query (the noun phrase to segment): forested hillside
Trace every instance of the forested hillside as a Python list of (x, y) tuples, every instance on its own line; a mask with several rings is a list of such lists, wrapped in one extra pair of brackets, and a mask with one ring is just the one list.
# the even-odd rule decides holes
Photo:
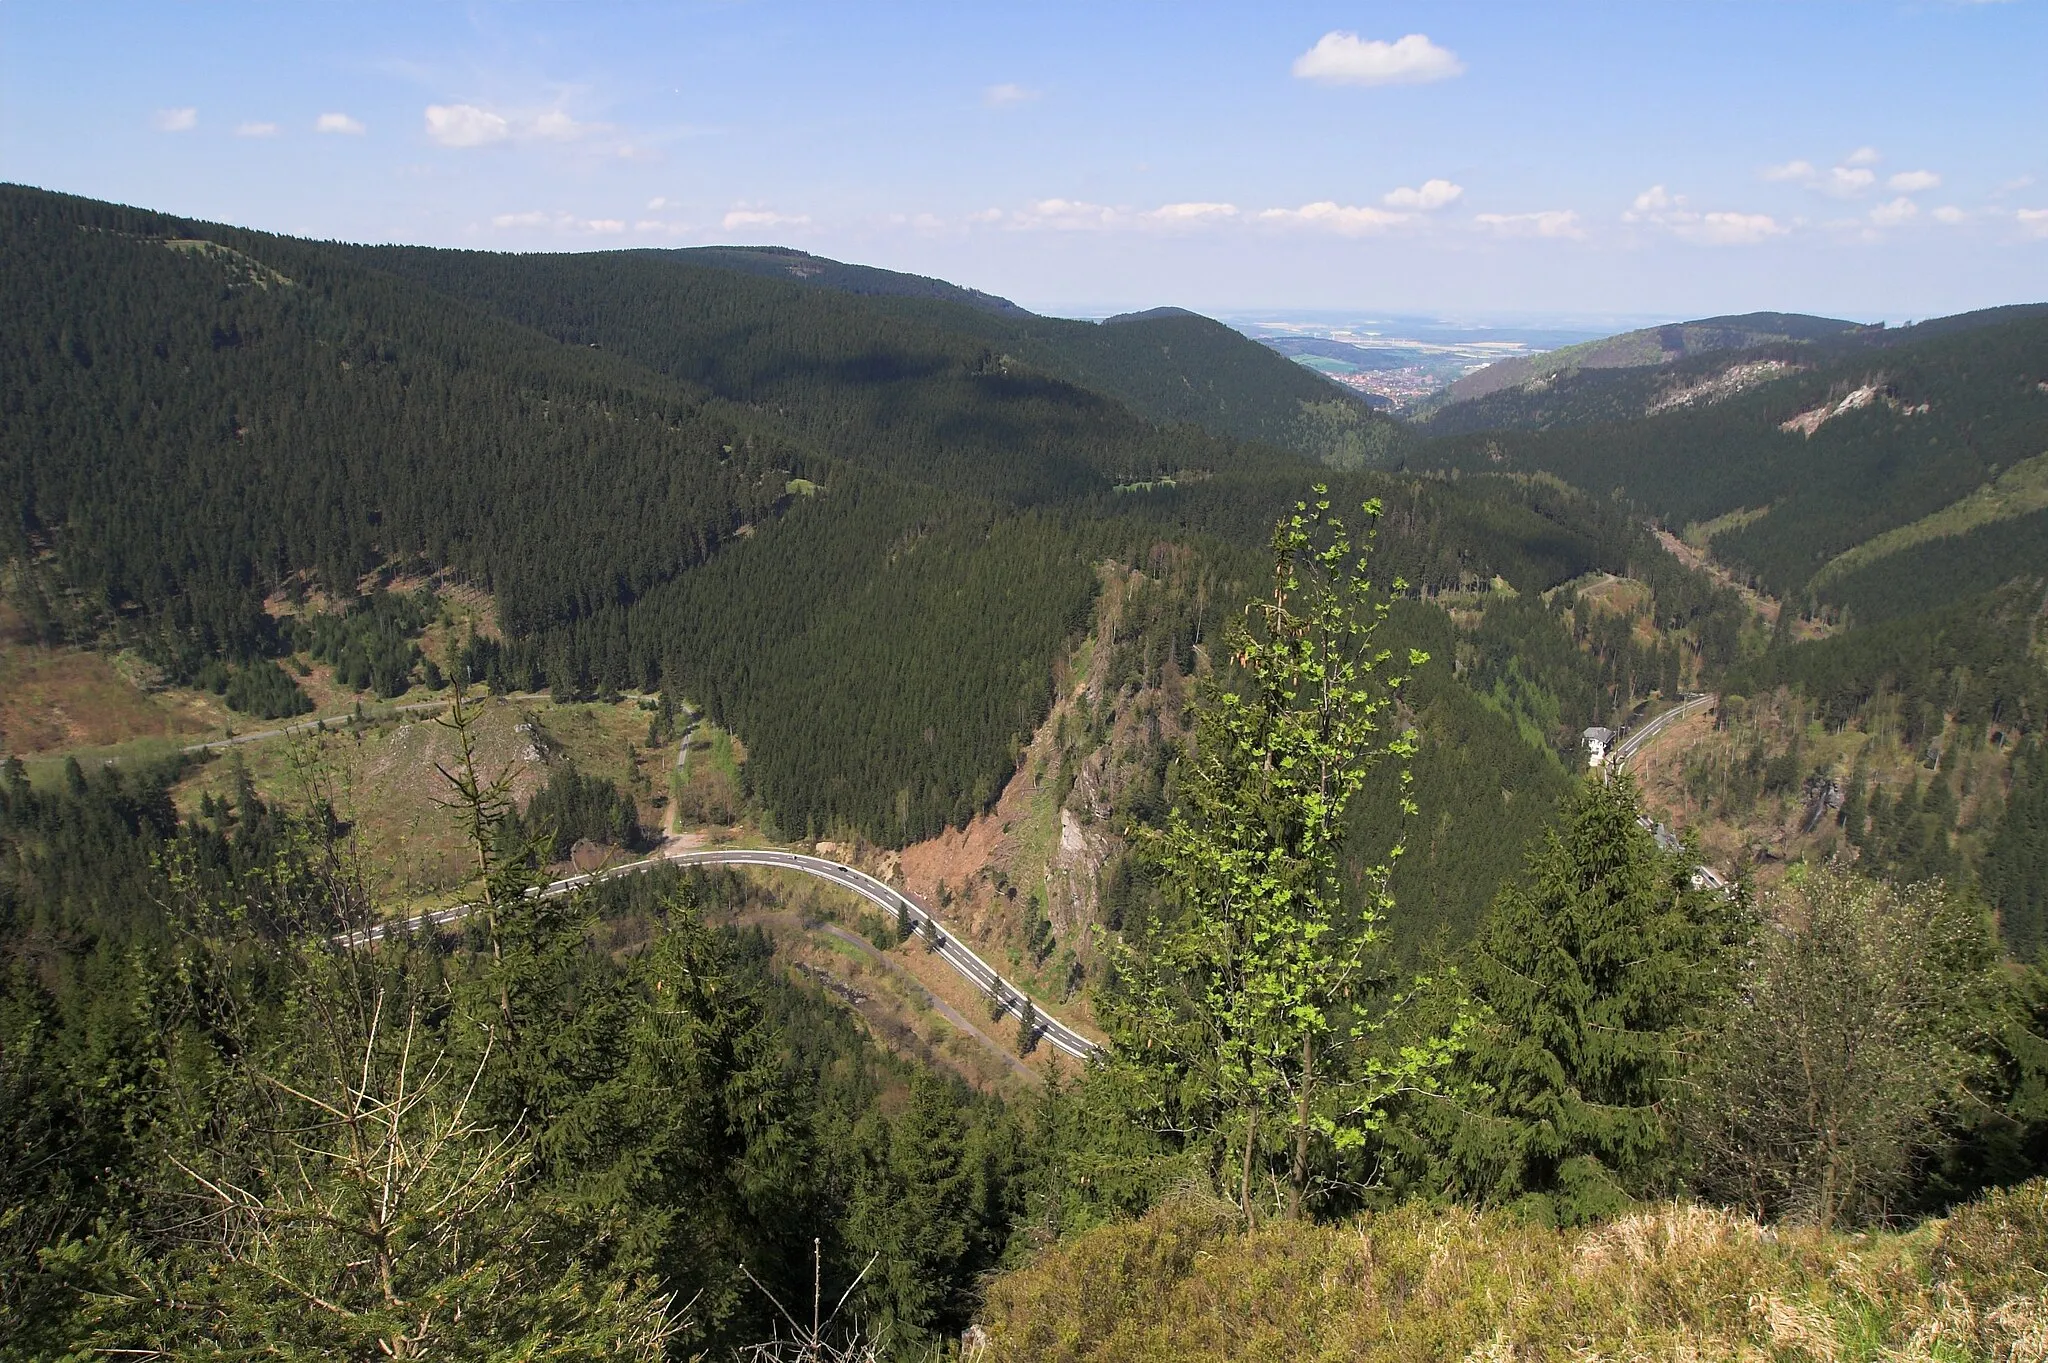
[[(2048, 319), (2030, 309), (2001, 309), (1871, 337), (1860, 332), (1798, 352), (1773, 349), (1674, 373), (1580, 376), (1589, 409), (1588, 424), (1472, 433), (1434, 440), (1409, 455), (1412, 467), (1546, 471), (1582, 487), (1615, 490), (1674, 530), (1697, 523), (1712, 531), (1714, 554), (1770, 591), (1799, 601), (1829, 561), (1872, 538), (1956, 504), (2014, 466), (2048, 450)], [(1981, 591), (2001, 564), (2025, 556), (2031, 522), (1996, 522), (1966, 528), (1937, 556), (1871, 565), (1867, 572), (1892, 574), (1922, 593)], [(1853, 587), (1846, 578), (1818, 588), (1819, 604), (1870, 603), (1888, 590)]]
[[(1085, 627), (1098, 559), (1138, 562), (1158, 537), (1256, 549), (1276, 513), (1308, 488), (1311, 466), (1277, 448), (1232, 439), (1231, 427), (1274, 435), (1328, 385), (1208, 320), (1175, 315), (1098, 325), (1003, 315), (940, 299), (845, 292), (642, 252), (548, 258), (334, 247), (9, 189), (6, 478), (19, 510), (8, 549), (18, 607), (43, 637), (135, 647), (176, 679), (237, 678), (227, 695), (271, 715), (303, 709), (290, 679), (264, 661), (292, 646), (265, 597), (314, 587), (348, 600), (371, 570), (447, 571), (492, 593), (504, 638), (475, 637), (465, 657), (474, 680), (570, 695), (679, 683), (749, 742), (760, 796), (787, 831), (854, 829), (885, 843), (918, 838), (988, 806), (1047, 706), (1051, 658)], [(1336, 496), (1388, 498), (1382, 561), (1428, 593), (1508, 582), (1528, 592), (1645, 557), (1636, 532), (1588, 499), (1522, 479), (1403, 483), (1381, 476), (1339, 480)], [(1341, 405), (1316, 418), (1381, 443), (1392, 424)], [(1102, 382), (1099, 392), (1037, 368), (1018, 349)]]
[(1486, 404), (1485, 398), (1519, 389), (1539, 391), (1590, 371), (1628, 370), (1669, 365), (1717, 352), (1750, 350), (1776, 342), (1806, 342), (1838, 337), (1864, 330), (1855, 323), (1796, 314), (1756, 313), (1712, 318), (1642, 329), (1541, 353), (1502, 360), (1457, 380), (1430, 402), (1429, 424), (1448, 430), (1476, 429), (1491, 423), (1486, 415), (1504, 415), (1515, 410), (1511, 404)]
[(683, 248), (668, 254), (687, 261), (855, 294), (942, 299), (999, 313), (1025, 315), (1023, 310), (1009, 300), (942, 280), (832, 260), (786, 247), (712, 247)]
[(10, 503), (6, 555), (50, 573), (43, 614), (53, 630), (133, 625), (163, 660), (189, 673), (207, 657), (263, 654), (274, 629), (259, 607), (264, 594), (301, 570), (343, 587), (386, 560), (416, 558), (453, 568), (497, 592), (507, 624), (522, 631), (577, 618), (604, 600), (626, 600), (706, 557), (741, 525), (774, 514), (790, 476), (808, 469), (801, 446), (741, 412), (598, 352), (573, 350), (356, 267), (317, 246), (188, 224), (29, 190), (0, 193), (5, 232), (0, 471)]
[(527, 257), (375, 247), (359, 257), (572, 343), (605, 345), (742, 402), (773, 405), (818, 423), (810, 429), (872, 445), (840, 447), (849, 455), (921, 477), (943, 460), (957, 485), (1007, 496), (1042, 496), (1079, 490), (1078, 475), (1061, 471), (1057, 486), (1011, 484), (1022, 421), (1073, 421), (1027, 462), (1041, 478), (1062, 468), (1047, 457), (1079, 458), (1127, 482), (1152, 468), (1212, 471), (1242, 465), (1248, 452), (1229, 453), (1180, 431), (1178, 463), (1088, 451), (1091, 442), (1134, 439), (1129, 429), (1079, 435), (1103, 416), (1067, 384), (1111, 397), (1147, 422), (1190, 425), (1231, 441), (1259, 441), (1345, 467), (1381, 460), (1398, 440), (1398, 427), (1353, 397), (1219, 323), (1192, 315), (1150, 316), (1103, 325), (1036, 316), (913, 287), (877, 287), (863, 272), (843, 284), (837, 263), (814, 276), (772, 278), (751, 252), (628, 252)]
[[(1166, 310), (1095, 324), (1039, 318), (958, 286), (766, 249), (519, 256), (310, 242), (0, 187), (0, 485), (7, 493), (0, 656), (42, 721), (0, 788), (0, 1354), (725, 1357), (794, 1330), (864, 1363), (953, 1356), (978, 1317), (997, 1357), (1227, 1356), (1306, 1329), (1355, 1351), (1462, 1357), (1526, 1342), (1847, 1358), (1918, 1349), (2008, 1359), (2040, 1343), (2048, 1161), (2048, 552), (2048, 318), (2023, 308), (1883, 333), (1771, 316), (1716, 320), (1781, 340), (1558, 382), (1538, 428), (1411, 433), (1210, 320)], [(926, 898), (925, 932), (775, 879), (653, 871), (578, 886), (563, 860), (801, 841)], [(1016, 978), (875, 996), (953, 933)], [(1666, 720), (1684, 749), (1589, 776), (1582, 733)], [(67, 717), (116, 693), (130, 711), (184, 718), (98, 750)], [(1038, 1008), (1066, 1010), (1104, 1049), (1076, 1073), (1033, 1053)], [(1020, 1015), (1014, 1051), (968, 1014)], [(1263, 1306), (1223, 1310), (1256, 1260)], [(235, 723), (320, 712), (299, 736)]]
[[(306, 580), (346, 599), (370, 570), (395, 565), (450, 571), (492, 593), (506, 643), (477, 642), (477, 679), (573, 693), (688, 679), (701, 684), (718, 718), (746, 718), (766, 789), (794, 826), (853, 819), (879, 838), (900, 839), (944, 823), (1007, 779), (1012, 738), (1042, 714), (1049, 651), (1079, 622), (1093, 581), (1073, 531), (1045, 519), (1011, 520), (1002, 503), (1045, 502), (1196, 469), (1298, 467), (1289, 455), (1151, 424), (1104, 396), (1006, 365), (970, 338), (879, 318), (923, 347), (869, 357), (864, 300), (818, 292), (799, 301), (841, 309), (842, 331), (811, 329), (816, 316), (749, 312), (763, 283), (714, 269), (683, 271), (715, 295), (676, 314), (698, 330), (649, 330), (640, 349), (684, 374), (636, 361), (629, 346), (558, 340), (356, 262), (335, 248), (190, 223), (24, 190), (7, 191), (5, 481), (19, 513), (7, 528), (15, 597), (45, 638), (127, 643), (182, 680), (219, 663), (291, 687), (262, 661), (285, 646), (265, 596)], [(690, 337), (744, 322), (762, 339), (689, 352)], [(803, 533), (776, 535), (777, 517), (802, 508)], [(542, 305), (551, 294), (539, 274), (520, 286)]]
[(1038, 368), (1111, 395), (1153, 421), (1187, 421), (1223, 434), (1275, 444), (1341, 468), (1382, 461), (1400, 433), (1396, 423), (1373, 420), (1356, 394), (1272, 363), (1272, 352), (1230, 328), (1184, 309), (1160, 308), (1109, 318), (1101, 325), (1033, 315), (1003, 299), (938, 280), (853, 265), (779, 248), (697, 248), (668, 254), (675, 258), (857, 294), (939, 300), (996, 315), (994, 319), (964, 319), (951, 310), (928, 310), (943, 325), (981, 336)]

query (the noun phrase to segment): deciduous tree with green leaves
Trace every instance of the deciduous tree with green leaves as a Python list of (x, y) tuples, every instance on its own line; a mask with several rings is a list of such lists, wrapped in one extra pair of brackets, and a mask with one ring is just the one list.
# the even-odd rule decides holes
[(1397, 702), (1404, 675), (1377, 636), (1391, 605), (1369, 580), (1370, 527), (1381, 512), (1377, 500), (1364, 504), (1367, 532), (1355, 542), (1321, 488), (1275, 526), (1271, 597), (1253, 604), (1228, 636), (1229, 660), (1198, 697), (1196, 738), (1183, 764), (1182, 800), (1146, 848), (1160, 870), (1167, 908), (1142, 932), (1142, 946), (1116, 951), (1117, 979), (1102, 1009), (1114, 1041), (1113, 1064), (1131, 1070), (1149, 1119), (1222, 1167), (1248, 1220), (1260, 1182), (1285, 1176), (1288, 1214), (1302, 1215), (1318, 1190), (1317, 1156), (1361, 1146), (1393, 1093), (1424, 1080), (1443, 1060), (1441, 1044), (1391, 1050), (1367, 1044), (1381, 1033), (1389, 981), (1380, 952), (1398, 843), (1365, 871), (1348, 901), (1339, 874), (1347, 807), (1372, 776), (1390, 763), (1404, 815), (1416, 812), (1407, 794), (1415, 736), (1401, 725)]

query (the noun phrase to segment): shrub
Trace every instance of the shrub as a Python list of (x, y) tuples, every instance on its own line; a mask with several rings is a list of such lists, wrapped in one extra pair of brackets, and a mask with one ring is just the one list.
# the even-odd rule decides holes
[(2036, 1182), (1969, 1207), (1937, 1233), (1847, 1235), (1810, 1227), (1766, 1229), (1745, 1215), (1689, 1204), (1652, 1206), (1588, 1228), (1558, 1231), (1506, 1213), (1413, 1204), (1335, 1224), (1276, 1222), (1246, 1233), (1224, 1203), (1190, 1199), (1074, 1237), (989, 1284), (984, 1305), (991, 1363), (1184, 1363), (1248, 1359), (1407, 1362), (1430, 1359), (2040, 1359), (2048, 1332), (2042, 1270), (2048, 1263), (2048, 1183)]

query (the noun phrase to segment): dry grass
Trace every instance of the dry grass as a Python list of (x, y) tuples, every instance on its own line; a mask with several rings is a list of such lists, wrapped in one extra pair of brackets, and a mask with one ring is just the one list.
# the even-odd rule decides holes
[(43, 647), (25, 639), (13, 609), (0, 602), (0, 752), (24, 756), (113, 746), (140, 739), (171, 738), (201, 739), (218, 736), (232, 716), (212, 695), (186, 690), (145, 691), (121, 671), (114, 658), (88, 649)]
[[(353, 830), (356, 846), (373, 886), (393, 910), (410, 910), (462, 889), (471, 875), (470, 856), (458, 817), (446, 807), (449, 785), (439, 769), (455, 760), (453, 736), (430, 715), (404, 715), (357, 726), (339, 725), (328, 732), (246, 745), (198, 770), (173, 792), (181, 808), (191, 812), (206, 793), (231, 796), (236, 760), (245, 764), (259, 793), (298, 808), (312, 795), (330, 799)], [(649, 716), (635, 702), (557, 705), (493, 697), (481, 702), (477, 726), (480, 766), (486, 777), (510, 771), (514, 797), (523, 804), (546, 781), (549, 764), (567, 758), (584, 771), (615, 781), (640, 799), (643, 825), (658, 827), (658, 812), (651, 807), (649, 776), (659, 776), (662, 754), (637, 750)]]
[(986, 1304), (991, 1359), (1053, 1363), (1230, 1360), (1810, 1360), (2040, 1360), (2048, 1357), (2048, 1183), (2036, 1182), (1910, 1232), (1855, 1235), (1762, 1226), (1740, 1215), (1684, 1204), (1653, 1208), (1592, 1229), (1562, 1232), (1522, 1225), (1503, 1214), (1414, 1206), (1330, 1226), (1277, 1224), (1244, 1234), (1226, 1207), (1187, 1203), (1082, 1235), (990, 1284)]

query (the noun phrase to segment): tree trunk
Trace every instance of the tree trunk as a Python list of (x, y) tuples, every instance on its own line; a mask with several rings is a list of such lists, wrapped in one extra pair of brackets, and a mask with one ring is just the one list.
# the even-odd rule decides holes
[(1300, 1220), (1303, 1214), (1309, 1169), (1310, 1117), (1313, 1055), (1312, 1036), (1305, 1032), (1302, 1044), (1302, 1058), (1303, 1066), (1298, 1097), (1294, 1157), (1291, 1171), (1290, 1218)]
[(1241, 1206), (1248, 1230), (1255, 1223), (1251, 1201), (1251, 1180), (1256, 1140), (1257, 1108), (1253, 1106), (1247, 1109), (1245, 1140), (1245, 1149), (1242, 1163), (1240, 1196)]

